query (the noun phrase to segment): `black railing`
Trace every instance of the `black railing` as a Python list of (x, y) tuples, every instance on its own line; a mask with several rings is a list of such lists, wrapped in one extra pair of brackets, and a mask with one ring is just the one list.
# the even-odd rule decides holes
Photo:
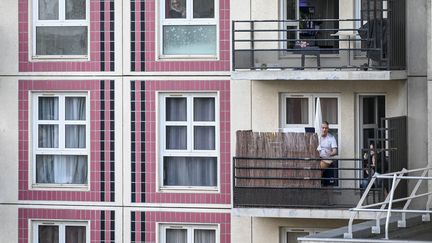
[(358, 19), (310, 19), (288, 20), (262, 20), (232, 21), (233, 70), (246, 69), (299, 69), (312, 68), (316, 69), (327, 68), (332, 69), (377, 70), (393, 70), (405, 68), (405, 46), (398, 40), (393, 41), (395, 31), (404, 37), (405, 25), (399, 25), (394, 21), (389, 19), (392, 15), (387, 11), (386, 18), (366, 20)]
[[(373, 174), (373, 169), (370, 158), (352, 159), (347, 159), (339, 158), (333, 161), (330, 167), (323, 170), (319, 168), (319, 158), (267, 158), (233, 157), (233, 179), (234, 207), (274, 207), (313, 208), (349, 208), (355, 206)], [(373, 203), (383, 199), (385, 192), (385, 183), (381, 182), (374, 185), (369, 198)], [(366, 154), (371, 151), (365, 151)]]

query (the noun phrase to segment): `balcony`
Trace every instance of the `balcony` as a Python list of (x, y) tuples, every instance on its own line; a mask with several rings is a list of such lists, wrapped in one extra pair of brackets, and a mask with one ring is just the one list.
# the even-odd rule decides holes
[(308, 70), (335, 71), (339, 70), (358, 71), (380, 71), (405, 70), (405, 1), (392, 1), (386, 9), (362, 10), (362, 18), (356, 19), (315, 19), (311, 18), (287, 20), (251, 20), (233, 21), (232, 31), (233, 51), (233, 71), (252, 70)]
[[(329, 168), (322, 170), (319, 165), (320, 159), (316, 150), (318, 143), (318, 136), (313, 133), (297, 133), (236, 131), (236, 155), (233, 159), (233, 196), (234, 208), (289, 208), (310, 209), (340, 209), (345, 210), (356, 205), (374, 175), (373, 170), (379, 173), (397, 171), (407, 167), (406, 126), (406, 117), (396, 117), (394, 118), (386, 118), (387, 122), (385, 128), (380, 128), (383, 136), (374, 140), (380, 149), (375, 151), (377, 155), (377, 162), (375, 167), (371, 166), (370, 156), (363, 158), (335, 158)], [(366, 199), (370, 204), (383, 200), (387, 194), (390, 182), (386, 179), (379, 179), (371, 187)], [(395, 199), (407, 195), (407, 187), (404, 183), (395, 193)], [(362, 153), (370, 154), (370, 150), (364, 149)]]

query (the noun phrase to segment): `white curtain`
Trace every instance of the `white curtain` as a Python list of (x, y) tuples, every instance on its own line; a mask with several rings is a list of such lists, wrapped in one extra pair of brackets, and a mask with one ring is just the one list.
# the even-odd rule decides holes
[(323, 121), (327, 121), (331, 124), (338, 124), (338, 109), (337, 98), (320, 98), (321, 107), (322, 115), (322, 119)]
[(215, 121), (215, 98), (194, 98), (194, 121)]
[(164, 185), (187, 186), (216, 186), (217, 182), (217, 162), (216, 158), (212, 157), (164, 157), (164, 174), (165, 172), (164, 181)]
[(309, 111), (308, 104), (308, 98), (287, 98), (286, 101), (286, 124), (308, 124), (308, 115)]
[(199, 150), (214, 150), (215, 148), (215, 127), (213, 126), (195, 126), (194, 129), (194, 149)]
[(85, 97), (66, 97), (65, 100), (65, 110), (66, 120), (85, 120), (86, 118), (86, 102)]
[(39, 145), (38, 143), (39, 148), (58, 148), (59, 146), (59, 132), (58, 125), (39, 125), (38, 128), (38, 139)]
[(38, 242), (47, 242), (58, 243), (59, 241), (59, 227), (57, 226), (51, 226), (43, 225), (39, 225), (38, 228)]
[(86, 129), (85, 125), (66, 125), (65, 128), (65, 147), (68, 148), (85, 148), (86, 146)]
[(187, 113), (187, 105), (186, 98), (166, 98), (166, 121), (186, 121)]
[(59, 106), (58, 97), (39, 97), (38, 102), (38, 119), (41, 120), (58, 120), (59, 116)]
[(216, 243), (215, 230), (200, 230), (196, 229), (194, 232), (194, 243)]
[(183, 229), (166, 229), (166, 243), (187, 243), (187, 230)]
[(38, 8), (39, 10), (39, 20), (55, 20), (59, 19), (59, 10), (58, 3), (59, 5), (59, 0), (39, 0)]
[(75, 155), (36, 155), (36, 183), (72, 184), (87, 184), (87, 156)]
[(66, 235), (66, 242), (64, 243), (86, 243), (86, 227), (84, 226), (67, 226), (65, 227)]
[(185, 126), (167, 126), (166, 129), (166, 149), (172, 149), (183, 150), (187, 149), (187, 127)]

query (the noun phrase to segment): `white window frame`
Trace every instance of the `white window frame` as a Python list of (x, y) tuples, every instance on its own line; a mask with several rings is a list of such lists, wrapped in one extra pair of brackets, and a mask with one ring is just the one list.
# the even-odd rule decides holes
[[(159, 146), (158, 171), (158, 191), (172, 191), (199, 192), (203, 191), (214, 192), (218, 192), (220, 187), (220, 133), (219, 114), (220, 110), (219, 105), (219, 94), (216, 92), (165, 92), (161, 93), (158, 93), (158, 119), (158, 133), (157, 137)], [(176, 157), (209, 157), (216, 158), (217, 168), (217, 182), (215, 187), (211, 186), (164, 186), (164, 174), (163, 159), (165, 156)], [(166, 138), (165, 127), (171, 125), (187, 125), (187, 150), (172, 150), (166, 149)], [(194, 150), (193, 145), (194, 131), (193, 127), (202, 125), (205, 126), (215, 126), (215, 150)], [(193, 122), (193, 98), (215, 98), (215, 121), (213, 122), (205, 121)], [(166, 108), (166, 98), (177, 98), (182, 97), (187, 99), (187, 121), (173, 121), (165, 122)]]
[(319, 233), (327, 230), (329, 229), (315, 228), (299, 228), (285, 227), (281, 227), (280, 230), (280, 243), (292, 243), (287, 241), (286, 234), (291, 232), (292, 233), (308, 233), (308, 235), (318, 234)]
[[(304, 132), (305, 127), (314, 127), (314, 120), (316, 107), (315, 100), (317, 98), (336, 98), (337, 100), (338, 112), (337, 110), (338, 118), (338, 124), (329, 124), (329, 129), (338, 129), (338, 135), (337, 139), (338, 143), (338, 147), (340, 150), (341, 126), (341, 112), (340, 95), (336, 94), (314, 93), (281, 93), (280, 98), (280, 129), (283, 131), (300, 131)], [(286, 124), (286, 98), (308, 98), (308, 124)]]
[(90, 243), (90, 222), (88, 221), (82, 221), (50, 220), (30, 220), (31, 227), (32, 231), (32, 236), (31, 238), (33, 243), (39, 243), (38, 238), (39, 234), (38, 227), (40, 225), (54, 226), (58, 226), (59, 228), (59, 243), (65, 243), (66, 241), (66, 234), (65, 227), (68, 226), (82, 226), (86, 227), (86, 243)]
[(220, 243), (220, 225), (218, 224), (191, 224), (171, 223), (158, 223), (157, 225), (159, 229), (158, 231), (159, 233), (158, 235), (161, 239), (156, 241), (162, 243), (166, 243), (166, 230), (169, 229), (183, 229), (187, 230), (187, 243), (194, 243), (194, 230), (214, 230), (215, 232), (215, 243)]
[[(45, 61), (53, 60), (54, 61), (70, 61), (76, 59), (77, 61), (81, 60), (88, 61), (91, 53), (90, 46), (90, 35), (91, 37), (90, 28), (90, 0), (86, 0), (86, 17), (84, 20), (80, 20), (76, 19), (66, 20), (65, 0), (59, 0), (59, 20), (39, 20), (39, 0), (32, 0), (32, 23), (31, 34), (32, 38), (29, 42), (31, 46), (30, 58), (36, 61), (38, 60)], [(87, 55), (37, 55), (36, 52), (37, 37), (36, 36), (36, 28), (39, 27), (51, 27), (72, 26), (87, 26)]]
[[(214, 0), (214, 18), (193, 18), (193, 0), (186, 0), (186, 18), (165, 18), (166, 0), (156, 1), (159, 2), (159, 9), (155, 11), (159, 13), (159, 24), (158, 37), (159, 39), (156, 43), (157, 56), (156, 59), (158, 60), (162, 60), (166, 59), (170, 61), (174, 60), (185, 61), (192, 59), (195, 60), (208, 60), (210, 59), (215, 60), (219, 60), (220, 47), (219, 34), (219, 0)], [(214, 55), (198, 55), (194, 54), (186, 55), (167, 55), (163, 54), (163, 27), (166, 26), (177, 26), (190, 25), (194, 25), (215, 26), (216, 30), (216, 34), (215, 38), (216, 44), (216, 51)]]
[[(31, 123), (31, 137), (30, 141), (32, 150), (30, 164), (30, 180), (31, 189), (44, 188), (49, 188), (64, 189), (71, 188), (88, 190), (90, 183), (90, 124), (90, 97), (88, 92), (43, 92), (45, 93), (36, 92), (31, 94), (32, 96), (32, 107), (31, 112), (32, 116)], [(83, 155), (87, 157), (87, 184), (76, 184), (36, 183), (36, 155), (46, 155)], [(54, 124), (59, 126), (59, 148), (38, 148), (38, 124)], [(85, 97), (86, 101), (86, 121), (81, 121), (76, 120), (72, 121), (65, 121), (65, 97)], [(64, 140), (65, 136), (65, 125), (86, 125), (86, 148), (65, 148), (65, 144)], [(39, 121), (38, 118), (38, 97), (58, 97), (59, 103), (58, 105), (59, 109), (59, 120)]]

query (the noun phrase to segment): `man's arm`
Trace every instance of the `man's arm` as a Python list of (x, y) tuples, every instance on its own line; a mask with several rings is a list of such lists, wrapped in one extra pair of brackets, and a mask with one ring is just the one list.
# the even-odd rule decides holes
[(332, 148), (330, 155), (330, 157), (332, 157), (338, 154), (338, 152), (337, 148)]

